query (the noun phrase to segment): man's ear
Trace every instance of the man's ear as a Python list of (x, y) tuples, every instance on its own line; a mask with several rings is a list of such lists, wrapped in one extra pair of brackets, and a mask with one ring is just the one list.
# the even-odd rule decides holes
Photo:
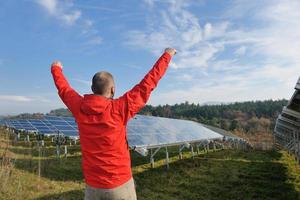
[(111, 87), (111, 98), (113, 98), (115, 93), (115, 87)]
[(93, 85), (91, 85), (91, 89), (93, 93), (95, 93)]

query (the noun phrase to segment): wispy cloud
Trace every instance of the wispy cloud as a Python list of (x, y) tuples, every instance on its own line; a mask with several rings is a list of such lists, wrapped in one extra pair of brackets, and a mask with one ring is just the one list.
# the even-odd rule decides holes
[(87, 9), (97, 10), (101, 11), (114, 12), (121, 12), (119, 11), (121, 10), (117, 9), (106, 7), (94, 5), (85, 5), (87, 4), (83, 5), (84, 4), (80, 5), (76, 5), (76, 7)]
[[(168, 46), (173, 46), (177, 48), (178, 54), (171, 66), (174, 68), (203, 68), (207, 67), (208, 63), (218, 52), (222, 52), (224, 48), (224, 45), (218, 38), (222, 37), (227, 31), (229, 23), (225, 21), (220, 23), (213, 24), (211, 23), (207, 23), (201, 26), (198, 17), (192, 13), (188, 11), (189, 1), (172, 1), (167, 1), (168, 7), (166, 7), (167, 11), (158, 11), (159, 17), (155, 18), (156, 14), (152, 14), (149, 21), (152, 21), (147, 26), (147, 30), (133, 30), (128, 33), (125, 44), (131, 47), (145, 49), (157, 55), (161, 52), (162, 49)], [(147, 4), (151, 5), (151, 8), (155, 6), (155, 1), (146, 1)], [(156, 12), (156, 8), (153, 8), (152, 12)]]
[(240, 56), (245, 55), (247, 48), (246, 46), (243, 46), (239, 47), (239, 48), (235, 50), (235, 54), (238, 56)]
[(70, 79), (72, 80), (85, 85), (86, 86), (91, 86), (92, 82), (91, 84), (91, 81), (89, 81), (81, 79), (77, 79), (73, 78), (74, 79)]
[(98, 36), (94, 36), (94, 37), (90, 39), (85, 43), (88, 45), (98, 45), (102, 44), (102, 40), (103, 41), (102, 37)]
[(30, 102), (34, 100), (30, 98), (25, 96), (11, 95), (0, 95), (0, 101), (6, 101), (21, 102)]
[(81, 32), (84, 37), (86, 37), (87, 42), (84, 44), (91, 45), (99, 45), (101, 44), (103, 39), (102, 38), (97, 30), (94, 25), (94, 21), (83, 16), (83, 12), (79, 8), (75, 6), (73, 0), (35, 0), (38, 4), (46, 10), (49, 15), (55, 18), (60, 21), (63, 25), (70, 26), (76, 25), (76, 26), (80, 27)]
[[(145, 29), (139, 30), (132, 30), (127, 33), (125, 44), (132, 48), (143, 49), (156, 55), (160, 54), (162, 49), (168, 46), (173, 46), (178, 49), (178, 53), (175, 57), (171, 66), (176, 69), (173, 73), (177, 78), (188, 82), (183, 86), (177, 83), (167, 86), (163, 93), (153, 97), (151, 102), (155, 104), (163, 103), (178, 102), (186, 100), (197, 101), (233, 101), (289, 97), (299, 73), (300, 59), (300, 12), (300, 1), (293, 0), (260, 1), (256, 0), (247, 2), (239, 0), (234, 1), (220, 14), (221, 18), (212, 22), (206, 21), (201, 21), (201, 16), (195, 14), (190, 10), (191, 1), (177, 1), (169, 0), (164, 2), (156, 0), (145, 1), (151, 12)], [(162, 7), (165, 2), (168, 6)], [(167, 79), (173, 79), (170, 75)]]
[(12, 114), (16, 114), (28, 112), (28, 113), (37, 112), (42, 112), (46, 113), (53, 109), (57, 108), (62, 107), (64, 106), (55, 93), (49, 93), (51, 94), (44, 93), (43, 94), (23, 96), (24, 95), (0, 95), (0, 113), (1, 115)]
[(64, 24), (69, 25), (73, 25), (81, 16), (81, 11), (77, 9), (74, 9), (72, 1), (56, 0), (36, 0), (36, 2), (40, 5), (52, 16), (63, 22)]
[(45, 96), (37, 95), (28, 96), (18, 95), (0, 95), (0, 101), (5, 102), (17, 102), (21, 103), (34, 102), (47, 103), (51, 102), (51, 100)]

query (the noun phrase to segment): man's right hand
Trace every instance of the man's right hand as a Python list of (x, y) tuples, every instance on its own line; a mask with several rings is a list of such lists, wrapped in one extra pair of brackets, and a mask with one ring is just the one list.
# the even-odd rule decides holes
[(177, 53), (176, 49), (172, 48), (166, 48), (165, 51), (166, 52), (170, 54), (172, 56), (173, 56)]
[(54, 61), (51, 66), (51, 67), (56, 66), (60, 67), (62, 70), (63, 67), (61, 62), (59, 61)]

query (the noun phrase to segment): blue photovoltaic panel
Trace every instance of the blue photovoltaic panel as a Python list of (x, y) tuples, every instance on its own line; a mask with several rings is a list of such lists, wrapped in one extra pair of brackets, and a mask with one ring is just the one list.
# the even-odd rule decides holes
[(29, 131), (37, 131), (37, 129), (27, 120), (20, 120), (18, 121), (22, 128), (23, 129)]
[(127, 129), (128, 131), (128, 141), (131, 147), (145, 147), (160, 146), (169, 144), (173, 144), (213, 139), (220, 139), (224, 137), (216, 132), (210, 130), (198, 123), (192, 121), (184, 120), (173, 119), (158, 117), (138, 115), (135, 118), (129, 121)]
[(69, 126), (56, 126), (57, 129), (62, 131), (69, 130), (75, 130), (73, 127)]

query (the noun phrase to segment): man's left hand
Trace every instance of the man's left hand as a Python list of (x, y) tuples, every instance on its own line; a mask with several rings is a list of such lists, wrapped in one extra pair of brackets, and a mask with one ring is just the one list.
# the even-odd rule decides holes
[(63, 67), (61, 62), (59, 61), (54, 61), (51, 66), (51, 67), (56, 66), (60, 67), (62, 70)]

